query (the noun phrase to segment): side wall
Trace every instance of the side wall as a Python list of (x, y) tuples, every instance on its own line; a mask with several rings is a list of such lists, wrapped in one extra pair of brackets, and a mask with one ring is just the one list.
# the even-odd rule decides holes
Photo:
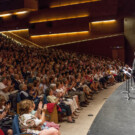
[(65, 50), (81, 53), (83, 53), (97, 55), (113, 58), (112, 52), (113, 50), (114, 49), (118, 47), (124, 50), (121, 52), (123, 53), (119, 54), (119, 58), (123, 61), (125, 60), (125, 54), (124, 52), (125, 48), (124, 43), (125, 45), (124, 36), (125, 35), (116, 35), (118, 36), (107, 37), (99, 39), (92, 40), (88, 40), (83, 42), (81, 42), (70, 44), (59, 46), (55, 46), (54, 48)]

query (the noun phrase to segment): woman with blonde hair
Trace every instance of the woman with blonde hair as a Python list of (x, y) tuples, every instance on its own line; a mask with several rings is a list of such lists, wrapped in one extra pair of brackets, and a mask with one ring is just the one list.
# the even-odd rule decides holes
[[(33, 113), (32, 115), (33, 107), (33, 101), (29, 100), (24, 100), (20, 102), (20, 106), (19, 111), (20, 114), (19, 119), (19, 124), (20, 128), (23, 133), (30, 133), (40, 135), (60, 135), (60, 133), (56, 128), (50, 127), (50, 128), (45, 125), (45, 114), (47, 107), (48, 106), (44, 105), (43, 108), (42, 107), (38, 108), (37, 112), (38, 111), (41, 112), (41, 116), (40, 118), (36, 117)], [(42, 110), (39, 110), (40, 109)]]

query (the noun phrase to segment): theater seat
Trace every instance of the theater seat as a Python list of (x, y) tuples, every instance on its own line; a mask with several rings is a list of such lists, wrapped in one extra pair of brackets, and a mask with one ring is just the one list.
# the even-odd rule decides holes
[(55, 106), (52, 113), (49, 113), (46, 109), (46, 114), (50, 116), (50, 118), (46, 117), (46, 120), (52, 122), (58, 123), (58, 116), (57, 105), (55, 105)]
[(6, 135), (4, 133), (0, 128), (0, 135)]
[[(13, 131), (13, 135), (33, 135), (31, 134), (25, 133), (21, 133), (19, 126), (19, 124), (18, 115), (15, 115), (13, 120), (12, 127)], [(0, 135), (1, 135), (1, 134), (0, 133)]]

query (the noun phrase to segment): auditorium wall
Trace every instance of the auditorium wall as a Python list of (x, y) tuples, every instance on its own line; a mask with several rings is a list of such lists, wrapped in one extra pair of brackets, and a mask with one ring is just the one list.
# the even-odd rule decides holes
[(124, 63), (125, 59), (125, 46), (124, 35), (116, 35), (118, 36), (106, 37), (97, 39), (89, 40), (88, 40), (81, 42), (69, 44), (64, 45), (60, 46), (56, 46), (53, 48), (56, 48), (71, 51), (69, 52), (74, 52), (90, 54), (102, 56), (113, 58), (113, 50), (117, 48), (117, 49), (121, 49), (123, 51), (119, 51), (122, 53), (120, 54), (119, 55), (119, 59), (121, 59)]
[(126, 43), (125, 41), (126, 45), (125, 43), (126, 51), (126, 62), (131, 65), (132, 65), (133, 57), (134, 59), (134, 52), (133, 52), (135, 49), (135, 16), (133, 15), (134, 16), (130, 16), (126, 18), (125, 17), (124, 24), (124, 29), (125, 39)]
[[(46, 27), (48, 27), (44, 22), (41, 26), (41, 24), (37, 24), (38, 26), (37, 25), (36, 27), (36, 23), (34, 28), (30, 29), (30, 35), (35, 34), (33, 35), (38, 35), (39, 33), (39, 36), (31, 36), (31, 40), (36, 43), (43, 46), (47, 46), (61, 44), (71, 42), (80, 41), (82, 40), (95, 38), (110, 35), (119, 34), (124, 32), (123, 25), (123, 19), (110, 22), (100, 22), (93, 24), (95, 23), (89, 23), (88, 20), (84, 19), (84, 22), (82, 18), (81, 21), (70, 20), (67, 24), (67, 21), (65, 20), (61, 21), (58, 23), (52, 22), (52, 26), (48, 28)], [(55, 34), (55, 32), (60, 32), (57, 34)], [(47, 30), (50, 30), (51, 33), (47, 33), (50, 32)], [(68, 30), (69, 28), (70, 32), (66, 30)], [(83, 24), (79, 23), (82, 22)], [(44, 34), (45, 32), (45, 36)], [(41, 37), (40, 35), (41, 33)]]

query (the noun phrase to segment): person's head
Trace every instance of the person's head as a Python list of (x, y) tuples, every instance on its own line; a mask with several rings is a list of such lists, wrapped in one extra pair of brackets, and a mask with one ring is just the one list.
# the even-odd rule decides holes
[(34, 87), (32, 83), (29, 83), (28, 86), (28, 91), (30, 96), (34, 96), (35, 94), (35, 92)]
[(45, 78), (42, 78), (41, 81), (42, 84), (45, 84), (46, 82)]
[(6, 101), (4, 96), (2, 95), (0, 95), (0, 109), (4, 104), (5, 106)]
[(56, 84), (56, 88), (58, 88), (59, 89), (61, 84), (59, 83), (61, 82), (57, 82)]
[(17, 74), (15, 74), (14, 77), (16, 80), (19, 80), (19, 75)]
[(21, 101), (19, 104), (19, 114), (21, 115), (30, 113), (33, 109), (34, 108), (34, 104), (32, 100), (26, 100), (28, 99)]
[(56, 84), (50, 84), (50, 90), (51, 88), (54, 92), (56, 89)]
[(6, 77), (2, 77), (1, 80), (2, 83), (6, 84), (7, 82), (7, 81)]
[(53, 95), (53, 90), (51, 88), (47, 88), (45, 94), (46, 96)]
[(33, 83), (29, 83), (28, 86), (28, 91), (35, 89), (34, 88)]
[(19, 87), (20, 90), (26, 91), (27, 89), (27, 85), (25, 84), (20, 84)]
[(33, 85), (35, 86), (33, 87), (39, 87), (40, 81), (39, 80), (35, 80)]

